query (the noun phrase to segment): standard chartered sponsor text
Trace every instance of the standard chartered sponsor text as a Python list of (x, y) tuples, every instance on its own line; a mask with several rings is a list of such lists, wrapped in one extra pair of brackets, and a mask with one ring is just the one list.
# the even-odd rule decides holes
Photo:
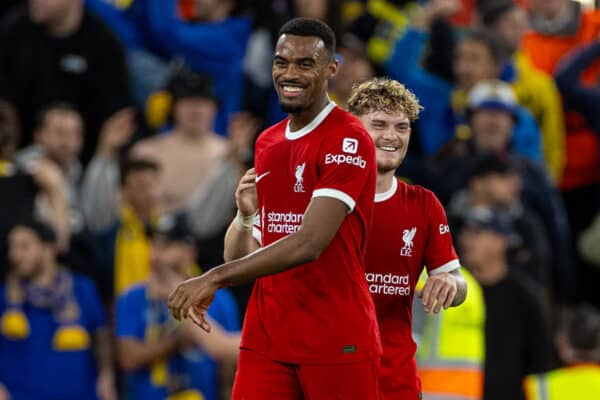
[(410, 288), (409, 275), (398, 275), (390, 273), (385, 274), (381, 273), (366, 273), (366, 279), (368, 284), (369, 290), (372, 294), (380, 294), (389, 295), (406, 296), (410, 295)]
[(280, 212), (272, 211), (267, 213), (267, 230), (269, 233), (292, 234), (299, 230), (300, 226), (302, 222), (303, 214), (296, 213), (292, 212)]

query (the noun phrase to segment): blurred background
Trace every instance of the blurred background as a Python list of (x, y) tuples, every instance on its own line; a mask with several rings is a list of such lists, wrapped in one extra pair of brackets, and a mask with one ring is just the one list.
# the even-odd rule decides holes
[[(335, 29), (340, 73), (330, 84), (330, 98), (344, 108), (353, 84), (380, 75), (400, 80), (416, 94), (425, 109), (413, 128), (409, 153), (397, 175), (433, 190), (445, 206), (469, 285), (468, 303), (438, 316), (425, 316), (416, 303), (414, 335), (420, 346), (418, 356), (426, 399), (583, 399), (600, 385), (600, 151), (600, 0), (3, 0), (0, 7), (0, 400), (11, 399), (229, 399), (234, 374), (239, 332), (251, 286), (222, 290), (210, 310), (215, 330), (209, 336), (169, 320), (165, 297), (181, 280), (222, 263), (224, 233), (236, 211), (234, 193), (240, 176), (253, 165), (253, 144), (260, 130), (284, 118), (271, 82), (271, 62), (279, 27), (293, 16), (319, 18)], [(465, 378), (464, 365), (478, 372), (479, 382)]]

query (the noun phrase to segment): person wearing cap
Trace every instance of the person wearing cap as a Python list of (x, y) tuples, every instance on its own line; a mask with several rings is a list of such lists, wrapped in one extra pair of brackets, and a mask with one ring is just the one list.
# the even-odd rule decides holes
[(503, 63), (500, 79), (511, 84), (519, 104), (528, 109), (539, 124), (542, 136), (541, 141), (543, 150), (544, 160), (550, 174), (555, 182), (559, 182), (562, 176), (566, 155), (565, 130), (563, 112), (560, 95), (552, 77), (546, 73), (534, 67), (530, 60), (520, 50), (522, 39), (528, 27), (527, 14), (526, 10), (514, 0), (496, 0), (488, 2), (480, 2), (479, 13), (483, 27), (486, 31), (498, 39), (503, 51)]
[(483, 81), (473, 88), (469, 95), (469, 105), (467, 113), (467, 120), (471, 136), (468, 140), (454, 142), (447, 152), (430, 161), (427, 167), (427, 183), (446, 205), (454, 192), (467, 187), (469, 172), (478, 156), (493, 154), (507, 157), (517, 170), (522, 183), (522, 199), (540, 218), (547, 233), (552, 251), (552, 275), (556, 302), (563, 304), (574, 295), (573, 289), (575, 282), (570, 232), (563, 203), (557, 190), (552, 184), (543, 166), (515, 153), (511, 146), (514, 141), (513, 127), (515, 123), (514, 96), (508, 84), (501, 81)]
[(600, 313), (597, 308), (584, 304), (571, 309), (567, 314), (566, 319), (556, 336), (555, 342), (564, 367), (543, 374), (528, 376), (525, 383), (527, 400), (564, 400), (568, 399), (593, 400), (600, 398)]
[(541, 220), (522, 199), (522, 183), (516, 167), (508, 158), (492, 154), (478, 157), (469, 172), (468, 184), (466, 188), (459, 191), (453, 195), (447, 208), (450, 224), (454, 229), (459, 228), (460, 222), (472, 208), (500, 208), (510, 215), (514, 227), (519, 236), (528, 238), (519, 243), (510, 253), (511, 266), (524, 273), (544, 287), (548, 287), (549, 283), (550, 261), (551, 250), (548, 244), (548, 236)]
[[(446, 145), (454, 139), (463, 140), (470, 136), (469, 126), (466, 116), (469, 92), (481, 81), (499, 79), (503, 60), (501, 47), (495, 38), (482, 31), (470, 31), (457, 42), (452, 67), (454, 82), (449, 81), (432, 74), (423, 68), (421, 63), (430, 35), (429, 25), (433, 19), (450, 15), (456, 11), (456, 2), (436, 0), (424, 9), (424, 16), (420, 18), (413, 18), (404, 35), (397, 41), (391, 54), (384, 64), (386, 72), (390, 77), (399, 81), (411, 88), (424, 106), (423, 114), (417, 123), (421, 152), (426, 156), (432, 156), (443, 150)], [(515, 139), (515, 152), (536, 160), (542, 160), (539, 127), (529, 112), (523, 108), (513, 127)]]
[(231, 385), (231, 380), (223, 383), (225, 387), (218, 387), (219, 369), (226, 370), (236, 361), (239, 345), (240, 322), (236, 302), (227, 290), (218, 291), (208, 313), (213, 322), (211, 333), (206, 333), (189, 321), (179, 324), (168, 315), (167, 299), (170, 291), (188, 277), (199, 272), (199, 267), (195, 264), (196, 252), (195, 240), (185, 219), (181, 217), (163, 217), (151, 232), (151, 270), (147, 280), (130, 288), (116, 300), (116, 332), (120, 365), (126, 374), (126, 391), (129, 400), (177, 399), (182, 400), (218, 400), (219, 390)]
[(509, 266), (508, 251), (513, 242), (517, 239), (509, 215), (492, 209), (476, 208), (466, 216), (463, 226), (459, 234), (460, 255), (464, 265), (482, 287), (485, 310), (484, 337), (484, 400), (524, 400), (523, 380), (529, 374), (547, 371), (553, 367), (551, 331), (547, 319), (547, 311), (540, 300), (541, 289), (526, 277)]
[(11, 268), (6, 281), (0, 288), (0, 380), (11, 400), (28, 399), (85, 399), (116, 400), (111, 338), (102, 306), (94, 284), (88, 279), (71, 272), (57, 263), (56, 236), (51, 227), (37, 220), (22, 220), (11, 229), (8, 239)]

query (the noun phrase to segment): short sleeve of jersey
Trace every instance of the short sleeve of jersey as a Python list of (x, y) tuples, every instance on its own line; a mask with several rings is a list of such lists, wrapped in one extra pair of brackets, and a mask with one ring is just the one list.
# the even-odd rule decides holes
[(330, 197), (335, 198), (343, 202), (348, 206), (349, 212), (352, 212), (375, 164), (375, 155), (374, 146), (370, 137), (358, 127), (351, 127), (347, 134), (336, 134), (329, 138), (325, 139), (320, 149), (317, 162), (319, 174), (312, 197)]
[(432, 192), (426, 191), (426, 207), (429, 223), (428, 239), (426, 244), (425, 255), (425, 261), (429, 275), (433, 274), (452, 271), (460, 268), (459, 260), (454, 248), (445, 210), (440, 202)]
[(144, 308), (142, 301), (145, 299), (142, 292), (142, 296), (139, 296), (139, 287), (135, 287), (119, 296), (116, 303), (115, 327), (116, 331), (116, 336), (119, 338), (127, 337), (139, 339), (144, 339), (144, 331), (142, 318)]
[(81, 277), (79, 278), (83, 291), (83, 303), (79, 306), (83, 308), (90, 325), (88, 328), (91, 332), (95, 332), (96, 330), (107, 326), (106, 316), (104, 310), (99, 294), (95, 285), (90, 279)]

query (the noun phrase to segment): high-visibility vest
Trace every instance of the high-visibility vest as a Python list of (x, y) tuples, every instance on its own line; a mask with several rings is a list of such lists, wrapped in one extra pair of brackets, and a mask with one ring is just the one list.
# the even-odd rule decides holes
[(468, 287), (466, 301), (458, 307), (445, 310), (438, 314), (431, 314), (426, 317), (424, 332), (417, 353), (417, 358), (424, 400), (477, 400), (482, 398), (483, 392), (483, 376), (485, 349), (485, 306), (483, 292), (480, 286), (472, 276), (463, 267), (462, 272)]
[(526, 378), (525, 383), (526, 400), (596, 400), (600, 399), (600, 365), (584, 364), (558, 369), (545, 374), (533, 375)]

